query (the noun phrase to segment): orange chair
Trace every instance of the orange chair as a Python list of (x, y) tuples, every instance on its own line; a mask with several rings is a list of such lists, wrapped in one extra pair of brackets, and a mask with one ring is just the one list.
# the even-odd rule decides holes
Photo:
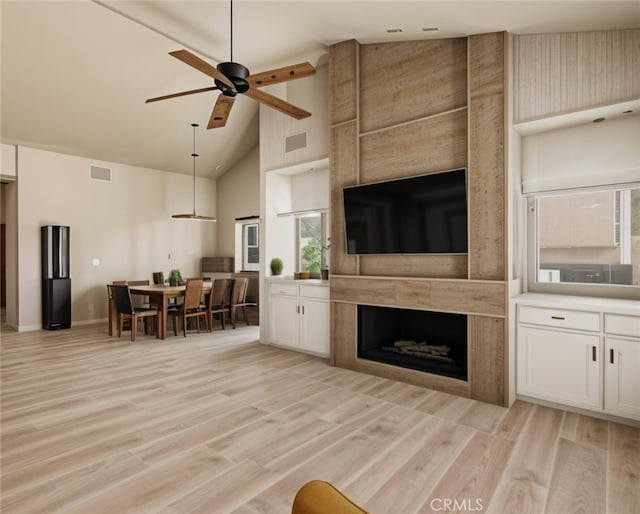
[(305, 484), (300, 488), (295, 497), (292, 508), (292, 514), (367, 514), (367, 512), (351, 501), (332, 485), (328, 482), (317, 480), (313, 480)]

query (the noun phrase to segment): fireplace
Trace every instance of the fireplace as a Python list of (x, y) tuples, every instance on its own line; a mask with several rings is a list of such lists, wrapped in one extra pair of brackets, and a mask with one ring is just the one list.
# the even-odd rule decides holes
[(397, 308), (362, 305), (358, 305), (358, 357), (360, 358), (463, 380), (467, 381), (467, 315), (457, 314)]

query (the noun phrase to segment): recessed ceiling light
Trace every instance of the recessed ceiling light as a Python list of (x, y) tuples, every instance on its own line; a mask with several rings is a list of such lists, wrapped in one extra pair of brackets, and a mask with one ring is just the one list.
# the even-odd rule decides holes
[(403, 32), (403, 30), (399, 28), (395, 28), (397, 29), (386, 29), (386, 32), (389, 33), (399, 33)]
[(426, 32), (437, 31), (439, 30), (438, 27), (426, 27), (421, 29), (423, 30), (421, 31)]

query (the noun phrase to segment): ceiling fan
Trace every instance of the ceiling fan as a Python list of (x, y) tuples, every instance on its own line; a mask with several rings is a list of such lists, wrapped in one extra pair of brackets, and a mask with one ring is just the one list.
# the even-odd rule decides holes
[(314, 75), (317, 71), (310, 63), (306, 62), (253, 74), (244, 66), (233, 61), (233, 0), (230, 0), (230, 48), (230, 61), (220, 63), (215, 67), (195, 55), (187, 50), (179, 50), (171, 52), (169, 54), (214, 79), (214, 86), (196, 89), (147, 99), (145, 103), (155, 102), (172, 98), (216, 90), (221, 92), (213, 108), (208, 124), (206, 129), (224, 127), (226, 123), (235, 99), (238, 94), (243, 94), (256, 100), (267, 106), (297, 119), (303, 119), (309, 117), (311, 113), (257, 88)]

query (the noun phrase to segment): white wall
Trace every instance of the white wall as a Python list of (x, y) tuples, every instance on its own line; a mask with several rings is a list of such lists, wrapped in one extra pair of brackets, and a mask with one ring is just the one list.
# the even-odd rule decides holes
[[(216, 254), (216, 223), (171, 219), (171, 214), (192, 212), (193, 208), (193, 176), (104, 162), (19, 146), (18, 153), (18, 305), (17, 328), (21, 330), (38, 329), (41, 325), (40, 227), (44, 225), (67, 225), (71, 227), (72, 323), (89, 322), (107, 318), (106, 284), (114, 280), (151, 279), (153, 271), (163, 271), (166, 277), (171, 268), (179, 268), (185, 277), (200, 274), (200, 257)], [(198, 214), (216, 216), (216, 181), (197, 178), (196, 183), (196, 205)], [(112, 168), (112, 182), (106, 183), (89, 179), (90, 164)], [(99, 259), (99, 266), (92, 266), (93, 259)], [(8, 303), (17, 300), (7, 298)]]
[[(218, 209), (217, 222), (217, 252), (215, 256), (224, 257), (234, 256), (235, 250), (235, 218), (255, 215), (260, 216), (260, 179), (259, 156), (259, 145), (252, 150), (239, 163), (219, 177), (217, 184), (217, 205)], [(236, 259), (236, 266), (241, 258), (239, 254)]]

